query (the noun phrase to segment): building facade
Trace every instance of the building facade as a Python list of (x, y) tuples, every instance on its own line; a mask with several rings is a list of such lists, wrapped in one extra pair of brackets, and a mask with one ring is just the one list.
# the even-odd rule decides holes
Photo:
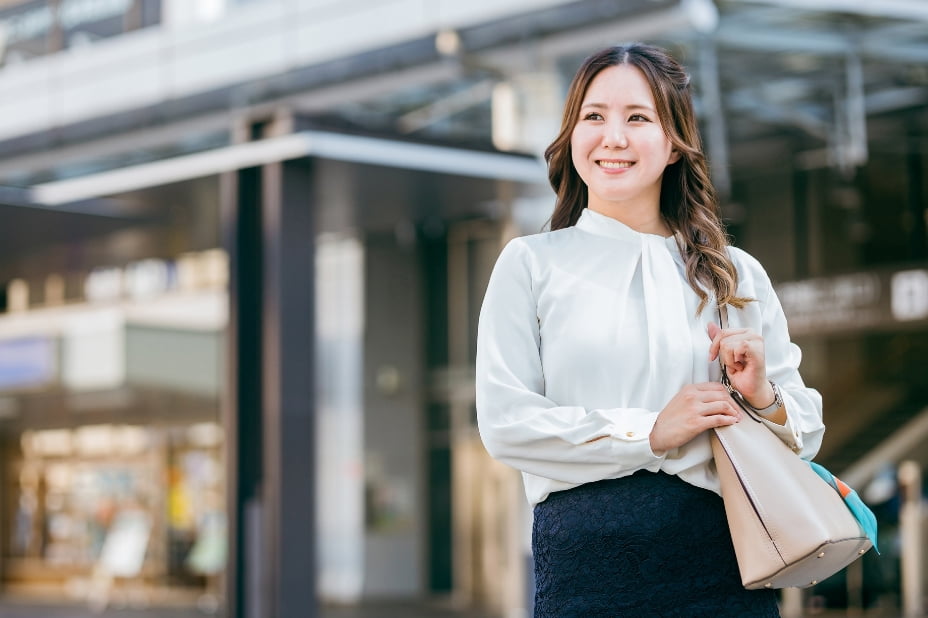
[[(863, 490), (893, 540), (899, 515), (893, 472), (901, 460), (926, 461), (928, 322), (928, 161), (928, 11), (914, 0), (872, 6), (850, 1), (674, 0), (335, 3), (329, 0), (55, 0), (0, 3), (3, 52), (0, 79), (0, 575), (6, 596), (55, 595), (68, 602), (102, 604), (143, 591), (153, 603), (187, 603), (237, 616), (286, 616), (295, 606), (442, 595), (501, 616), (525, 615), (529, 601), (528, 513), (517, 474), (486, 457), (476, 433), (473, 409), (474, 339), (482, 294), (496, 255), (508, 237), (542, 230), (553, 203), (540, 154), (557, 130), (565, 85), (582, 58), (603, 45), (642, 39), (670, 47), (691, 70), (706, 147), (733, 241), (759, 258), (773, 278), (804, 356), (803, 375), (825, 395), (828, 434), (819, 460)], [(892, 549), (801, 598), (801, 604), (841, 607), (901, 606), (900, 554)]]

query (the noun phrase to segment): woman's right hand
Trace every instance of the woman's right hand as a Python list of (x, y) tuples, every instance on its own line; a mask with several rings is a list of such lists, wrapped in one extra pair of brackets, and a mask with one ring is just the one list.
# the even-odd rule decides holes
[(724, 386), (716, 381), (685, 386), (676, 394), (659, 414), (650, 434), (651, 451), (659, 455), (685, 444), (704, 431), (717, 427), (735, 424), (741, 420), (743, 413), (733, 400)]

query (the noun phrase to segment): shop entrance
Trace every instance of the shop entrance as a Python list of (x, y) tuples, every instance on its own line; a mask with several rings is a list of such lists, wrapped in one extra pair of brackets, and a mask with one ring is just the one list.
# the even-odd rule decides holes
[(171, 188), (170, 206), (161, 201), (168, 193), (156, 191), (125, 209), (126, 201), (91, 200), (57, 210), (33, 205), (25, 192), (1, 205), (0, 280), (0, 489), (0, 567), (4, 596), (61, 603), (69, 600), (98, 607), (122, 601), (154, 606), (169, 600), (211, 608), (219, 606), (219, 577), (225, 566), (223, 435), (219, 412), (220, 369), (227, 312), (227, 264), (219, 245), (218, 208), (196, 198), (215, 195), (215, 181), (197, 179)]
[[(59, 464), (63, 462), (89, 486), (85, 519), (107, 521), (102, 478), (153, 505), (146, 518), (129, 518), (125, 528), (149, 535), (141, 573), (160, 563), (160, 583), (183, 586), (195, 579), (193, 603), (212, 593), (217, 577), (201, 570), (220, 552), (227, 596), (218, 603), (238, 612), (268, 601), (272, 608), (311, 598), (304, 579), (264, 589), (315, 543), (322, 557), (316, 577), (321, 598), (350, 602), (376, 596), (415, 597), (451, 591), (488, 607), (511, 606), (503, 591), (522, 589), (491, 574), (511, 573), (521, 551), (504, 500), (523, 501), (514, 472), (497, 470), (483, 453), (473, 425), (473, 343), (482, 291), (502, 241), (513, 200), (541, 185), (544, 170), (533, 158), (309, 131), (280, 136), (273, 125), (262, 125), (250, 141), (220, 149), (38, 186), (33, 196), (64, 206), (103, 196), (156, 220), (105, 231), (94, 241), (74, 240), (88, 272), (98, 273), (93, 286), (65, 282), (57, 311), (118, 306), (117, 318), (102, 331), (123, 364), (80, 362), (99, 381), (74, 400), (63, 372), (29, 387), (80, 403), (64, 417), (33, 415), (7, 443), (20, 448), (26, 431), (50, 431), (26, 442), (68, 441), (70, 450), (35, 449), (17, 454), (6, 469), (5, 484), (18, 494), (6, 505), (37, 504), (48, 514), (55, 501), (76, 501)], [(35, 526), (14, 509), (3, 513), (6, 573), (21, 558), (49, 554), (47, 530), (37, 537), (22, 534)], [(76, 447), (86, 429), (108, 434), (107, 444), (129, 445), (129, 432), (148, 447), (124, 455), (126, 474), (114, 474), (110, 461)], [(57, 289), (46, 281), (68, 254), (53, 248), (31, 271), (15, 260), (3, 265), (30, 289)], [(180, 489), (208, 497), (218, 477), (225, 535), (208, 513), (192, 512)], [(301, 438), (308, 418), (321, 428), (323, 405), (304, 396), (313, 379), (326, 397), (326, 430), (309, 443)], [(324, 483), (308, 474), (322, 443), (345, 446), (322, 466), (336, 475)], [(37, 324), (46, 306), (45, 298), (30, 294), (6, 303)], [(79, 577), (91, 577), (107, 543), (98, 538), (79, 546), (88, 559)], [(16, 410), (28, 399), (41, 411), (48, 406), (18, 390), (0, 403)], [(50, 354), (66, 359), (73, 344), (58, 331)], [(315, 332), (316, 353), (301, 343), (304, 334)], [(79, 294), (96, 289), (93, 304)], [(334, 263), (339, 276), (320, 274)], [(181, 306), (160, 298), (179, 294)], [(211, 434), (219, 442), (197, 443)]]
[[(435, 260), (443, 270), (430, 281), (432, 294), (443, 294), (447, 315), (446, 362), (431, 362), (429, 367), (428, 440), (428, 461), (440, 463), (430, 468), (430, 532), (433, 543), (430, 559), (431, 585), (446, 583), (460, 599), (503, 614), (525, 606), (525, 518), (527, 506), (518, 473), (488, 456), (480, 440), (476, 425), (474, 381), (477, 325), (484, 292), (497, 255), (507, 239), (508, 227), (503, 220), (477, 219), (449, 225), (443, 259)], [(437, 285), (444, 278), (446, 286)]]

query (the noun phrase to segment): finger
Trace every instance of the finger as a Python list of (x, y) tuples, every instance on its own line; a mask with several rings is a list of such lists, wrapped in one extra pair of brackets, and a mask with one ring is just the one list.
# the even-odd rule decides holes
[(727, 349), (730, 359), (730, 364), (734, 365), (741, 369), (745, 368), (750, 357), (749, 352), (743, 344), (739, 343)]
[(702, 411), (702, 416), (708, 416), (725, 415), (738, 417), (741, 412), (729, 399), (728, 401), (722, 400), (707, 402)]
[(730, 353), (730, 362), (740, 370), (746, 369), (750, 367), (758, 367), (763, 365), (764, 357), (763, 347), (754, 340), (744, 340), (737, 342), (728, 349)]
[(711, 340), (709, 352), (709, 360), (714, 361), (717, 357), (723, 341), (727, 341), (729, 337), (737, 337), (745, 335), (750, 335), (753, 331), (744, 328), (738, 329), (722, 329), (712, 321), (707, 325), (707, 333)]
[(720, 415), (716, 415), (711, 417), (705, 417), (713, 423), (710, 427), (716, 427), (732, 425), (736, 424), (741, 421), (741, 416)]
[(753, 339), (740, 336), (733, 337), (726, 337), (721, 341), (719, 354), (723, 363), (729, 366), (735, 365), (739, 368), (743, 368), (752, 360), (758, 359), (761, 350), (757, 349), (756, 343)]
[(720, 341), (721, 348), (727, 347), (733, 350), (754, 349), (760, 349), (763, 345), (763, 338), (752, 331), (745, 331), (745, 332), (729, 334), (724, 331)]
[(708, 416), (700, 417), (698, 427), (700, 431), (704, 431), (719, 427), (733, 425), (739, 422), (739, 418), (727, 415), (714, 415)]
[(696, 387), (692, 401), (703, 403), (718, 401), (726, 401), (730, 398), (728, 388), (719, 382), (713, 383), (706, 383), (702, 385), (694, 385)]
[(736, 371), (741, 368), (738, 364), (736, 355), (729, 345), (723, 342), (720, 345), (718, 353), (718, 357), (723, 365), (727, 368), (729, 372)]

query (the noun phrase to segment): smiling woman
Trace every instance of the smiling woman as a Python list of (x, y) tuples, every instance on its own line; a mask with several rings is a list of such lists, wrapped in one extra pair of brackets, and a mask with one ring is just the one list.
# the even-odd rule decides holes
[[(526, 494), (534, 509), (535, 618), (585, 616), (771, 617), (779, 615), (773, 590), (744, 590), (728, 530), (708, 437), (712, 429), (740, 422), (742, 414), (720, 381), (719, 358), (736, 390), (755, 408), (771, 408), (763, 424), (789, 446), (809, 459), (819, 448), (823, 431), (820, 396), (805, 386), (797, 370), (800, 354), (789, 338), (784, 315), (765, 271), (751, 256), (727, 244), (697, 129), (687, 74), (664, 50), (640, 44), (605, 49), (584, 61), (569, 89), (560, 133), (546, 151), (549, 179), (557, 195), (550, 232), (513, 240), (503, 250), (491, 276), (480, 317), (477, 348), (477, 415), (481, 437), (490, 455), (522, 471)], [(720, 308), (727, 307), (731, 328), (721, 329), (717, 323)]]
[[(725, 252), (727, 241), (718, 214), (718, 204), (701, 141), (690, 89), (690, 77), (669, 54), (653, 46), (633, 45), (608, 48), (588, 58), (577, 72), (570, 87), (559, 134), (545, 152), (550, 182), (558, 196), (550, 228), (555, 230), (576, 224), (583, 210), (587, 207), (591, 192), (574, 159), (574, 135), (582, 125), (582, 106), (588, 102), (606, 105), (608, 100), (596, 101), (590, 94), (595, 84), (602, 93), (598, 96), (628, 98), (628, 105), (643, 106), (653, 115), (640, 114), (660, 127), (660, 131), (669, 142), (672, 150), (664, 161), (659, 154), (660, 184), (656, 202), (662, 221), (676, 237), (684, 250), (687, 279), (701, 300), (700, 309), (710, 300), (703, 287), (715, 292), (720, 304), (730, 303), (735, 307), (742, 307), (747, 299), (735, 295), (736, 272)], [(634, 224), (634, 216), (624, 208), (619, 220)], [(612, 69), (625, 71), (625, 79), (608, 79)], [(622, 85), (636, 88), (627, 94), (615, 88)]]
[(670, 236), (670, 230), (653, 206), (659, 199), (662, 178), (665, 168), (679, 159), (679, 153), (675, 151), (660, 122), (648, 83), (640, 69), (627, 64), (608, 67), (592, 80), (580, 109), (580, 116), (573, 129), (570, 142), (573, 166), (588, 188), (588, 208), (623, 221), (632, 228), (642, 232)]

